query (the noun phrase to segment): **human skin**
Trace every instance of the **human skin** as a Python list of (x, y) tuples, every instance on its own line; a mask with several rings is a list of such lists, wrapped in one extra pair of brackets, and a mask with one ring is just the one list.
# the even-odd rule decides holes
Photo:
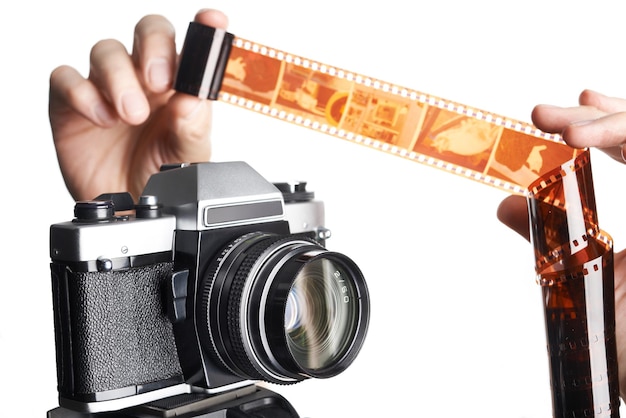
[[(135, 26), (133, 47), (130, 53), (118, 40), (108, 39), (97, 42), (91, 50), (89, 75), (85, 78), (73, 67), (63, 65), (53, 70), (50, 77), (49, 106), (49, 119), (60, 168), (68, 189), (75, 200), (90, 200), (102, 193), (129, 191), (136, 201), (149, 177), (165, 163), (208, 161), (211, 155), (210, 133), (211, 121), (211, 102), (175, 92), (172, 88), (177, 59), (173, 25), (163, 16), (149, 15), (142, 18)], [(228, 18), (219, 11), (206, 9), (198, 12), (194, 18), (198, 22), (219, 28), (227, 28)]]

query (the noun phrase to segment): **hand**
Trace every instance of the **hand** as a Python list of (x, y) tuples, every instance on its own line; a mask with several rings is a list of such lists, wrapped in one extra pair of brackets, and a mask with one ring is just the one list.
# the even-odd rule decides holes
[[(211, 149), (210, 145), (211, 105), (209, 101), (174, 92), (172, 86), (177, 60), (173, 25), (162, 16), (150, 15), (141, 19), (135, 27), (133, 51), (129, 54), (121, 43), (115, 40), (104, 40), (95, 44), (91, 50), (89, 75), (86, 80), (73, 67), (63, 66), (54, 69), (50, 78), (49, 115), (52, 132), (60, 167), (68, 189), (75, 200), (88, 200), (106, 192), (128, 191), (137, 199), (151, 174), (157, 172), (163, 163), (209, 161)], [(228, 22), (226, 15), (214, 10), (200, 10), (195, 17), (196, 21), (218, 28), (226, 28)]]
[[(533, 123), (540, 129), (552, 133), (560, 133), (565, 141), (571, 146), (577, 148), (596, 147), (621, 162), (625, 162), (622, 148), (626, 142), (626, 100), (609, 97), (585, 89), (580, 95), (578, 107), (564, 108), (545, 105), (536, 106), (532, 114)], [(620, 389), (622, 398), (626, 399), (626, 249), (616, 253), (614, 257), (616, 313), (616, 335), (618, 356)], [(519, 196), (511, 196), (503, 200), (498, 209), (497, 215), (500, 221), (529, 240), (529, 225), (526, 198)]]
[(579, 97), (579, 106), (575, 107), (565, 108), (546, 105), (537, 105), (532, 113), (533, 123), (541, 130), (551, 133), (560, 133), (567, 144), (575, 148), (595, 147), (603, 151), (618, 161), (625, 163), (624, 157), (622, 150), (626, 142), (626, 100), (618, 98), (609, 97), (590, 90), (584, 90)]

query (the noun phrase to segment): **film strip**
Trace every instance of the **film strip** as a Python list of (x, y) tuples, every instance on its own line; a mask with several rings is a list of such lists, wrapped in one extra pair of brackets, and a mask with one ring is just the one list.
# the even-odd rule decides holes
[[(183, 55), (178, 79), (177, 90), (225, 102), (298, 125), (450, 172), (516, 194), (525, 194), (529, 184), (552, 169), (575, 157), (581, 152), (565, 145), (558, 135), (548, 134), (529, 124), (363, 75), (259, 44), (224, 33), (216, 40), (203, 25), (191, 24), (186, 42), (194, 42), (187, 49), (213, 51), (212, 55), (187, 57)], [(224, 49), (206, 47), (216, 43)], [(199, 73), (199, 68), (214, 70)]]
[(589, 150), (570, 148), (559, 136), (546, 133), (529, 124), (273, 48), (237, 37), (227, 32), (192, 22), (189, 27), (181, 55), (175, 89), (199, 97), (228, 103), (313, 130), (452, 173), (510, 193), (526, 196), (529, 202), (532, 240), (535, 251), (537, 279), (543, 293), (550, 361), (554, 416), (618, 416), (619, 396), (615, 334), (612, 239), (598, 227)]

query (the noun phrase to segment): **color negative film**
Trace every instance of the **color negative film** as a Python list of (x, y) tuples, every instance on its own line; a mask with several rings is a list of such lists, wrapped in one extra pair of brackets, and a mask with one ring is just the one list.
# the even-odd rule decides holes
[(535, 251), (537, 279), (543, 292), (552, 387), (554, 417), (618, 416), (619, 396), (615, 334), (612, 239), (598, 227), (589, 150), (574, 149), (566, 145), (559, 136), (545, 133), (531, 125), (275, 49), (240, 38), (224, 31), (191, 22), (183, 48), (175, 88), (179, 91), (205, 98), (226, 102), (301, 126), (450, 172), (528, 198), (532, 240)]

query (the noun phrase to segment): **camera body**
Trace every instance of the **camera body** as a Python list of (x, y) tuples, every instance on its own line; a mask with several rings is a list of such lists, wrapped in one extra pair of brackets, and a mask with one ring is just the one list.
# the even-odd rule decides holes
[(89, 413), (113, 411), (188, 392), (221, 393), (250, 385), (259, 380), (282, 384), (295, 383), (311, 377), (326, 378), (342, 372), (354, 360), (363, 343), (369, 320), (369, 297), (362, 274), (354, 262), (342, 254), (328, 251), (322, 246), (329, 233), (324, 226), (324, 208), (302, 184), (271, 184), (244, 162), (168, 165), (149, 179), (141, 199), (135, 204), (127, 193), (104, 195), (92, 201), (76, 203), (74, 220), (50, 226), (50, 244), (59, 403), (64, 408)]

